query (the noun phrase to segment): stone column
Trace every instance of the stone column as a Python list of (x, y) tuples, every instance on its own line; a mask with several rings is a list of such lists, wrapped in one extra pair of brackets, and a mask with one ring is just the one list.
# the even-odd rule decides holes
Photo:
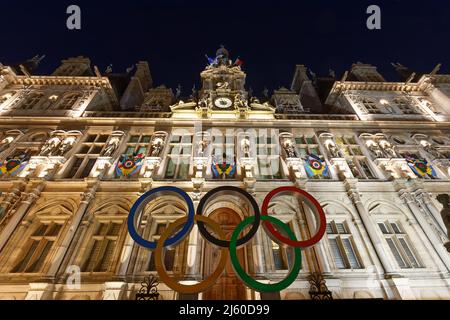
[(387, 275), (391, 275), (394, 274), (394, 270), (382, 244), (382, 240), (378, 235), (374, 226), (374, 223), (371, 219), (369, 213), (363, 204), (360, 197), (359, 192), (355, 184), (349, 181), (345, 181), (345, 185), (349, 196), (356, 208), (360, 218), (368, 234), (372, 244), (374, 248), (384, 270)]
[(448, 258), (448, 254), (445, 249), (441, 244), (442, 243), (431, 228), (431, 227), (420, 212), (421, 210), (417, 205), (414, 198), (408, 191), (404, 189), (399, 190), (400, 197), (404, 202), (410, 210), (413, 216), (420, 226), (422, 228), (417, 228), (417, 224), (414, 222), (412, 225), (416, 230), (418, 234), (424, 241), (424, 246), (426, 242), (435, 250), (438, 255), (440, 259), (444, 264), (447, 270), (445, 271), (450, 271), (450, 259)]
[(69, 229), (65, 235), (63, 240), (60, 244), (56, 249), (56, 252), (50, 268), (47, 273), (46, 276), (51, 278), (55, 277), (67, 252), (72, 241), (86, 211), (89, 205), (91, 200), (95, 197), (95, 193), (98, 187), (99, 183), (97, 182), (91, 187), (82, 195), (82, 199), (80, 203), (76, 212), (72, 218)]
[(0, 251), (2, 250), (18, 225), (22, 220), (28, 211), (29, 209), (39, 196), (45, 186), (45, 182), (39, 183), (29, 192), (16, 211), (11, 217), (10, 219), (3, 229), (0, 238)]

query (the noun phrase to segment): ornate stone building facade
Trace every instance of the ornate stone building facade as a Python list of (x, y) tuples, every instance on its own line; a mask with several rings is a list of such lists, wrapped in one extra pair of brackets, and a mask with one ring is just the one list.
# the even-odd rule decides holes
[[(437, 71), (400, 82), (388, 82), (370, 65), (356, 62), (340, 81), (330, 77), (318, 78), (301, 65), (296, 66), (291, 88), (282, 88), (258, 98), (245, 88), (246, 75), (239, 64), (233, 64), (226, 49), (221, 48), (201, 74), (201, 87), (185, 98), (179, 88), (154, 87), (148, 63), (140, 62), (125, 74), (101, 74), (86, 57), (69, 58), (50, 76), (31, 75), (34, 60), (15, 68), (0, 64), (0, 299), (134, 299), (145, 277), (155, 274), (155, 262), (151, 251), (136, 245), (128, 233), (126, 221), (131, 207), (138, 197), (151, 188), (168, 185), (177, 186), (188, 193), (196, 205), (207, 191), (222, 185), (236, 186), (250, 192), (260, 204), (268, 192), (279, 186), (296, 186), (311, 193), (321, 204), (327, 216), (326, 235), (315, 247), (302, 251), (303, 265), (297, 279), (289, 288), (269, 298), (310, 299), (310, 274), (320, 274), (335, 299), (371, 298), (376, 299), (450, 299), (450, 255), (447, 250), (449, 217), (440, 214), (442, 206), (435, 197), (450, 192), (450, 75), (438, 75)], [(292, 249), (279, 246), (261, 228), (253, 240), (238, 252), (247, 271), (261, 281), (277, 281), (285, 276), (292, 261)], [(194, 230), (186, 240), (165, 252), (165, 267), (182, 280), (197, 281), (209, 274), (214, 265), (214, 251)], [(185, 204), (169, 194), (157, 198), (146, 206), (137, 224), (139, 232), (147, 239), (157, 239), (168, 224), (187, 213)], [(306, 238), (315, 225), (308, 208), (294, 197), (280, 196), (271, 201), (270, 213), (290, 225), (298, 238)], [(250, 213), (248, 204), (235, 194), (220, 194), (209, 202), (204, 213), (229, 230)], [(196, 297), (200, 299), (256, 299), (267, 298), (243, 285), (228, 268), (214, 287)], [(158, 288), (162, 299), (186, 299), (161, 283)], [(75, 273), (81, 284), (70, 281)]]

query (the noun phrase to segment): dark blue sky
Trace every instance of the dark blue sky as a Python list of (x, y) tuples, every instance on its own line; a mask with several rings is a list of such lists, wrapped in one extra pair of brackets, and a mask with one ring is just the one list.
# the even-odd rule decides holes
[[(360, 61), (376, 65), (390, 80), (396, 80), (390, 62), (398, 62), (420, 71), (430, 71), (439, 62), (443, 63), (442, 72), (450, 72), (450, 2), (442, 0), (341, 1), (309, 0), (283, 1), (244, 0), (238, 1), (188, 1), (178, 0), (76, 1), (0, 1), (0, 61), (6, 64), (22, 61), (38, 53), (47, 55), (40, 72), (47, 73), (54, 69), (61, 59), (71, 56), (84, 55), (90, 57), (93, 63), (103, 70), (112, 62), (115, 72), (124, 71), (127, 67), (140, 60), (149, 61), (155, 84), (165, 84), (174, 88), (179, 82), (187, 92), (199, 79), (199, 74), (206, 64), (205, 53), (212, 55), (220, 44), (225, 44), (234, 59), (238, 54), (245, 62), (244, 69), (248, 74), (247, 83), (258, 92), (266, 85), (271, 89), (290, 85), (295, 64), (305, 64), (318, 74), (327, 74), (330, 67), (340, 76), (353, 62)], [(66, 7), (71, 4), (78, 4), (82, 10), (82, 31), (69, 31), (66, 27)], [(366, 7), (371, 4), (378, 4), (382, 10), (382, 30), (371, 31), (366, 28)]]

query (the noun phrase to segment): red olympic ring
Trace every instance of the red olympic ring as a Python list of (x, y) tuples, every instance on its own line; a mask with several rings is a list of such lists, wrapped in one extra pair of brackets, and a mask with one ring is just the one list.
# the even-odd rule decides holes
[(314, 207), (310, 206), (313, 211), (316, 211), (320, 222), (316, 234), (307, 240), (301, 241), (295, 241), (288, 238), (284, 236), (276, 230), (273, 226), (270, 221), (266, 220), (264, 222), (264, 226), (268, 232), (276, 238), (279, 242), (295, 247), (306, 248), (311, 246), (317, 243), (322, 238), (325, 233), (326, 227), (326, 219), (324, 211), (319, 203), (312, 195), (305, 191), (295, 187), (290, 187), (286, 186), (277, 188), (271, 191), (265, 198), (262, 205), (261, 215), (268, 215), (268, 209), (270, 201), (272, 197), (279, 193), (286, 192), (291, 192), (298, 193), (305, 197)]

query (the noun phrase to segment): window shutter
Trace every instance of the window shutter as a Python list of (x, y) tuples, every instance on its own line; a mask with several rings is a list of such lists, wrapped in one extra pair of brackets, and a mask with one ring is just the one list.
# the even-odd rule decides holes
[(353, 247), (349, 238), (345, 238), (347, 239), (343, 239), (343, 245), (347, 255), (347, 257), (350, 263), (351, 267), (357, 269), (361, 267), (361, 266), (355, 253), (353, 249)]
[(340, 250), (337, 241), (337, 239), (329, 239), (331, 250), (333, 254), (334, 260), (337, 267), (337, 268), (341, 269), (345, 269), (346, 267)]
[(390, 238), (386, 239), (386, 240), (390, 248), (392, 253), (398, 264), (401, 268), (406, 268), (408, 267), (401, 256), (395, 244), (394, 243), (393, 239)]

